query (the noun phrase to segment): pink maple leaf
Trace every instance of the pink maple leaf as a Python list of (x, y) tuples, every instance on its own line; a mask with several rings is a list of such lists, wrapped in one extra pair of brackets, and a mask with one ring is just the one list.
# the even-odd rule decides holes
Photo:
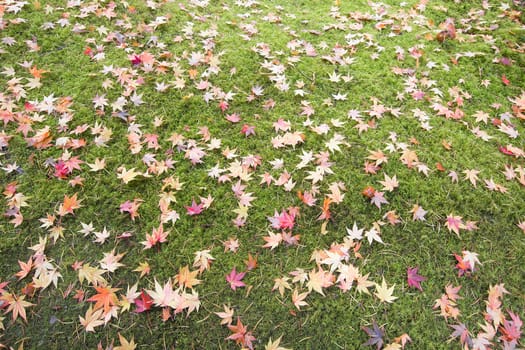
[(294, 220), (295, 220), (296, 213), (295, 211), (291, 211), (287, 212), (284, 210), (279, 214), (276, 210), (273, 217), (267, 217), (271, 224), (272, 228), (277, 229), (287, 229), (292, 230), (295, 224)]
[(373, 196), (371, 199), (371, 203), (375, 205), (379, 208), (381, 208), (381, 205), (384, 204), (389, 204), (389, 203), (384, 197), (384, 192), (375, 191)]
[(251, 126), (247, 124), (245, 124), (242, 126), (241, 133), (242, 133), (247, 137), (251, 135), (255, 135), (255, 126)]
[(515, 314), (508, 310), (511, 320), (507, 320), (505, 319), (502, 326), (500, 326), (500, 330), (503, 336), (499, 338), (505, 342), (506, 346), (509, 343), (514, 343), (521, 338), (521, 333), (522, 322), (518, 315)]
[(233, 114), (227, 114), (225, 118), (230, 122), (233, 123), (237, 123), (241, 120), (240, 115), (236, 113), (231, 113)]
[(151, 235), (150, 234), (146, 234), (146, 241), (142, 241), (141, 244), (145, 245), (144, 249), (149, 249), (159, 243), (163, 243), (167, 241), (167, 237), (169, 233), (169, 231), (164, 231), (162, 224), (157, 228), (154, 228)]
[(426, 280), (427, 278), (418, 274), (418, 267), (412, 268), (409, 267), (407, 270), (407, 281), (409, 286), (412, 287), (416, 288), (422, 291), (421, 282)]
[(459, 238), (459, 230), (464, 228), (464, 224), (461, 217), (460, 216), (448, 215), (445, 224), (449, 231), (453, 231)]
[(139, 215), (138, 210), (141, 204), (142, 200), (136, 198), (132, 202), (128, 200), (120, 205), (120, 212), (122, 213), (126, 212), (130, 214), (132, 220), (134, 221), (136, 217), (140, 216)]
[(280, 214), (279, 219), (279, 223), (280, 229), (288, 229), (292, 230), (294, 226), (295, 214), (293, 213), (288, 213), (284, 211)]
[(241, 281), (244, 277), (246, 273), (244, 272), (237, 273), (235, 266), (227, 276), (226, 274), (226, 280), (230, 285), (231, 289), (235, 291), (236, 289), (237, 288), (246, 286), (244, 282)]
[(59, 160), (54, 166), (55, 170), (54, 175), (55, 176), (58, 178), (63, 179), (67, 178), (67, 177), (71, 172), (68, 168), (66, 164), (61, 160)]
[(187, 210), (187, 214), (191, 216), (198, 215), (203, 211), (204, 207), (202, 203), (198, 204), (197, 205), (195, 201), (193, 198), (191, 206), (185, 206), (185, 207)]
[(230, 108), (229, 107), (228, 102), (223, 100), (219, 102), (219, 107), (223, 113), (226, 109)]

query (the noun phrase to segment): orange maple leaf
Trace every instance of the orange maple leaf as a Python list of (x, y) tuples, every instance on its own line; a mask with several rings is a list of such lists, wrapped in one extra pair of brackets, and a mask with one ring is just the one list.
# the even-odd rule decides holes
[(26, 264), (24, 262), (19, 260), (18, 262), (20, 266), (21, 270), (15, 274), (19, 279), (20, 280), (26, 277), (30, 272), (33, 267), (33, 261), (31, 256)]
[(111, 309), (111, 307), (115, 305), (118, 301), (117, 297), (114, 292), (118, 291), (120, 288), (102, 287), (94, 287), (98, 293), (86, 300), (88, 301), (97, 302), (94, 306), (94, 310), (97, 310), (103, 307), (104, 309), (104, 314), (107, 314)]
[(60, 216), (64, 216), (67, 214), (73, 214), (73, 211), (81, 207), (80, 204), (81, 200), (77, 200), (77, 194), (79, 193), (75, 193), (73, 196), (69, 197), (66, 195), (64, 195), (64, 200), (62, 204), (61, 204), (59, 208), (58, 213)]
[(26, 309), (24, 308), (35, 305), (31, 303), (24, 300), (26, 296), (24, 295), (18, 296), (9, 293), (5, 293), (0, 299), (9, 305), (5, 313), (12, 312), (12, 318), (14, 322), (19, 316), (27, 322), (26, 315)]
[(49, 72), (48, 70), (40, 69), (39, 70), (35, 64), (34, 66), (29, 69), (30, 74), (35, 78), (39, 79), (43, 77), (41, 76), (45, 73)]
[(184, 286), (185, 288), (189, 288), (191, 289), (196, 285), (201, 283), (201, 280), (197, 279), (196, 277), (199, 271), (197, 270), (190, 272), (188, 266), (186, 265), (180, 269), (178, 274), (175, 276), (175, 280), (177, 281), (180, 286)]

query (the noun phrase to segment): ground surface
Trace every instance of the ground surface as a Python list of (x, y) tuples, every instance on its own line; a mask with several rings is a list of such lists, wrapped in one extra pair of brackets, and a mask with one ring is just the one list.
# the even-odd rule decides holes
[(3, 310), (0, 344), (17, 349), (142, 349), (220, 349), (235, 348), (353, 349), (363, 346), (390, 349), (458, 349), (519, 348), (525, 305), (525, 150), (525, 46), (524, 16), (517, 1), (385, 1), (173, 1), (8, 1), (1, 2), (0, 85), (1, 206), (4, 214), (0, 219), (0, 306)]

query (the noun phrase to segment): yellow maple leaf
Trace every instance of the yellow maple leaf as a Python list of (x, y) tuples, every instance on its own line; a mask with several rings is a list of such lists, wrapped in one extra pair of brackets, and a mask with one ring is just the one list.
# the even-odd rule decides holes
[(118, 333), (120, 344), (120, 346), (115, 347), (114, 350), (135, 350), (137, 345), (135, 343), (133, 338), (129, 341), (125, 338), (119, 333)]
[(389, 288), (388, 287), (384, 278), (383, 279), (381, 285), (375, 283), (376, 293), (373, 294), (382, 302), (392, 303), (398, 297), (396, 297), (392, 295), (394, 290), (395, 285)]

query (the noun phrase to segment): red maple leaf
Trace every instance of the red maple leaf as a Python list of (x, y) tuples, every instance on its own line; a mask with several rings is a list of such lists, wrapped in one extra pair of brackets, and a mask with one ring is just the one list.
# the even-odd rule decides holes
[(140, 297), (135, 299), (134, 302), (136, 306), (136, 308), (133, 312), (140, 313), (150, 310), (153, 304), (153, 301), (151, 297), (143, 290), (141, 291)]

